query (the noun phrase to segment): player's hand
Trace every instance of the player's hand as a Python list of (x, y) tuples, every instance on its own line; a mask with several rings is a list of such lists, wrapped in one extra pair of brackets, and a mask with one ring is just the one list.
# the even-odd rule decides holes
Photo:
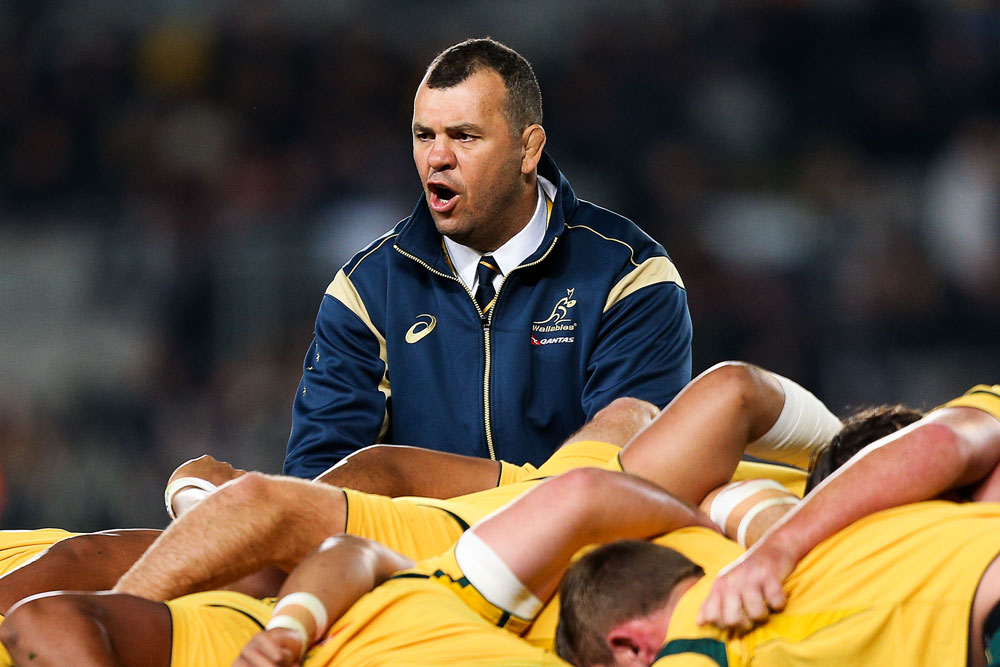
[(187, 461), (176, 468), (168, 480), (168, 484), (175, 479), (183, 477), (196, 477), (210, 482), (218, 487), (231, 480), (246, 474), (245, 470), (234, 468), (231, 464), (217, 460), (206, 454)]
[(244, 648), (240, 655), (234, 663), (234, 667), (289, 667), (300, 664), (300, 652), (302, 644), (299, 636), (293, 631), (286, 628), (275, 628), (257, 633)]
[(711, 624), (742, 635), (771, 614), (784, 608), (787, 598), (782, 586), (784, 580), (791, 572), (795, 564), (793, 559), (765, 542), (761, 542), (720, 572), (700, 610), (698, 620), (699, 625)]

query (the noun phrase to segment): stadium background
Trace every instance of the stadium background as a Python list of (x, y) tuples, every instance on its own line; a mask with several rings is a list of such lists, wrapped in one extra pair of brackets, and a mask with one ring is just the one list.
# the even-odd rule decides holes
[(534, 65), (542, 86), (550, 151), (579, 194), (631, 217), (668, 249), (686, 281), (695, 328), (695, 372), (727, 357), (754, 361), (804, 382), (839, 412), (872, 401), (902, 401), (927, 408), (979, 382), (1000, 382), (1000, 4), (978, 1), (595, 2), (591, 1), (214, 0), (22, 1), (0, 3), (0, 435), (6, 499), (0, 528), (55, 526), (78, 530), (164, 525), (161, 486), (176, 463), (205, 451), (247, 467), (277, 472), (283, 457), (292, 399), (320, 297), (342, 261), (408, 212), (419, 193), (407, 135), (413, 91), (435, 52), (468, 36), (490, 35), (520, 50)]

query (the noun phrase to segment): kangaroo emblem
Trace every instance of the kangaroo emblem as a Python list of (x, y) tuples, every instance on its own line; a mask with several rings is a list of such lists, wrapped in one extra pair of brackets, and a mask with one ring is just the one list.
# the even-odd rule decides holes
[(568, 310), (577, 304), (576, 300), (572, 298), (576, 288), (566, 289), (568, 295), (563, 297), (557, 301), (549, 317), (542, 321), (537, 321), (533, 324), (540, 325), (545, 325), (549, 324), (553, 325), (563, 323), (569, 319)]

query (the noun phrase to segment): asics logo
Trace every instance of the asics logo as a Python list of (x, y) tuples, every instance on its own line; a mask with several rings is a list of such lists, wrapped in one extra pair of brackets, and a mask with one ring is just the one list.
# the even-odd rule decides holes
[[(410, 344), (416, 343), (432, 332), (436, 326), (437, 319), (432, 315), (428, 314), (418, 315), (418, 321), (409, 328), (405, 334), (405, 341)], [(428, 318), (426, 321), (420, 318)]]

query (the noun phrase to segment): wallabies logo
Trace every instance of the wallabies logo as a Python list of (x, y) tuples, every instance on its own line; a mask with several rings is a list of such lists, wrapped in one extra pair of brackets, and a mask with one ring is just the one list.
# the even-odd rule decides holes
[(539, 326), (550, 325), (554, 326), (563, 324), (569, 320), (568, 310), (578, 303), (573, 297), (576, 288), (566, 289), (567, 295), (559, 299), (553, 309), (549, 317), (544, 320), (534, 322), (534, 324)]

